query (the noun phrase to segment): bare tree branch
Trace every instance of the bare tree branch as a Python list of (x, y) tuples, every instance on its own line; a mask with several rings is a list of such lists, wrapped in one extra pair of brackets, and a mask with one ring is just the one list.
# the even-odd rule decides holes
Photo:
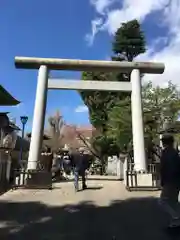
[(79, 132), (74, 125), (74, 129), (76, 133), (76, 134), (80, 140), (81, 140), (91, 153), (92, 155), (101, 160), (100, 156), (97, 155), (95, 151), (92, 150), (94, 149), (92, 149), (90, 141), (87, 140), (84, 135)]
[(48, 122), (49, 122), (50, 130), (52, 138), (51, 140), (52, 142), (52, 147), (53, 147), (55, 151), (59, 148), (61, 140), (62, 140), (63, 136), (63, 129), (64, 123), (63, 118), (60, 114), (59, 109), (54, 116), (49, 117)]

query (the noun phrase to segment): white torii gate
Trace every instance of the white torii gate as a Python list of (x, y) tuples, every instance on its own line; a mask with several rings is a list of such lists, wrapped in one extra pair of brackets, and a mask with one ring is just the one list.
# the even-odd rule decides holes
[[(28, 169), (36, 169), (41, 150), (44, 127), (44, 122), (46, 109), (47, 93), (48, 89), (80, 90), (119, 91), (131, 91), (132, 123), (133, 142), (134, 150), (134, 156), (135, 170), (140, 171), (146, 171), (146, 162), (144, 138), (143, 116), (142, 109), (141, 86), (141, 79), (140, 74), (144, 73), (155, 74), (163, 74), (165, 67), (163, 63), (141, 62), (128, 62), (106, 61), (79, 60), (61, 59), (40, 58), (26, 57), (15, 57), (15, 64), (16, 68), (31, 69), (39, 69), (37, 85), (36, 96), (32, 129), (32, 134), (29, 154), (28, 163)], [(92, 80), (86, 81), (69, 80), (67, 81), (58, 81), (55, 79), (48, 79), (48, 74), (49, 70), (62, 70), (85, 71), (119, 72), (131, 73), (131, 82), (93, 81)]]

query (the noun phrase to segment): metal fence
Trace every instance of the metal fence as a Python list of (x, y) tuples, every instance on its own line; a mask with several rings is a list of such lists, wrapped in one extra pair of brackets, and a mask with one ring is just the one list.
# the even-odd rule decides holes
[(160, 164), (159, 162), (147, 164), (147, 171), (141, 172), (136, 171), (134, 168), (134, 163), (132, 163), (130, 159), (128, 159), (126, 173), (126, 186), (129, 191), (149, 190), (159, 190), (160, 188)]
[(15, 170), (14, 171), (14, 177), (12, 185), (12, 189), (22, 188), (35, 189), (52, 189), (52, 173), (44, 170), (38, 170), (40, 169), (34, 170), (21, 169), (17, 169)]
[(23, 161), (20, 162), (19, 168), (13, 170), (13, 180), (12, 187), (13, 189), (22, 188), (33, 188), (48, 189), (52, 189), (52, 171), (51, 173), (52, 165), (52, 158), (49, 156), (43, 156), (37, 163), (37, 169), (33, 170), (28, 170), (27, 167), (27, 160)]

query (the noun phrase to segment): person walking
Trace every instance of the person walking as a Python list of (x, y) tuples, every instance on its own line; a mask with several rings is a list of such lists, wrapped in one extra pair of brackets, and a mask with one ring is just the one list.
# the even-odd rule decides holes
[(80, 148), (78, 153), (73, 154), (72, 159), (72, 163), (74, 170), (74, 181), (75, 191), (78, 192), (79, 190), (79, 176), (83, 177), (82, 178), (82, 188), (84, 191), (87, 187), (86, 183), (86, 179), (85, 172), (87, 167), (86, 158), (84, 152), (85, 151), (81, 148)]
[(171, 219), (169, 226), (171, 228), (176, 227), (180, 227), (180, 216), (178, 199), (180, 188), (180, 158), (177, 151), (174, 147), (174, 139), (172, 135), (163, 135), (162, 140), (163, 148), (160, 160), (160, 170), (161, 182), (162, 190), (160, 196), (159, 203), (164, 210), (170, 215)]
[(69, 151), (69, 149), (66, 145), (62, 150), (63, 152), (62, 157), (63, 167), (64, 173), (64, 177), (67, 181), (68, 179), (69, 174), (70, 176), (71, 170), (71, 166), (72, 168), (71, 163), (71, 157)]

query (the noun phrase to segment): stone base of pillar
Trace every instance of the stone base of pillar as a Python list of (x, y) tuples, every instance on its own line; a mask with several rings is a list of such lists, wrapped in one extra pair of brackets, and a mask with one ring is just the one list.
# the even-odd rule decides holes
[(154, 174), (150, 173), (131, 171), (133, 172), (126, 172), (126, 178), (124, 179), (124, 183), (127, 189), (127, 190), (132, 191), (136, 191), (145, 190), (143, 191), (150, 190), (159, 190), (160, 188), (160, 182)]
[(52, 176), (51, 172), (39, 171), (32, 171), (29, 175), (28, 180), (27, 178), (26, 188), (37, 189), (52, 189)]
[(46, 171), (34, 170), (27, 170), (29, 171), (23, 170), (19, 170), (21, 171), (17, 171), (15, 181), (13, 185), (13, 189), (19, 188), (36, 189), (52, 189), (52, 176), (51, 172)]

